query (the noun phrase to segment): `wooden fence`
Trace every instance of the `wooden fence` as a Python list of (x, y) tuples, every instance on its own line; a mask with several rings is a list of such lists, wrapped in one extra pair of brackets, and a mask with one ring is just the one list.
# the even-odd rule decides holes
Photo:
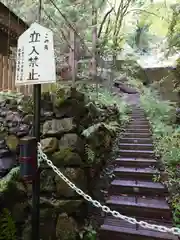
[(0, 91), (4, 91), (5, 92), (11, 90), (9, 91), (16, 92), (20, 92), (26, 95), (32, 94), (32, 86), (26, 86), (16, 87), (15, 84), (15, 75), (16, 65), (15, 60), (11, 59), (9, 59), (7, 58), (9, 57), (0, 55)]

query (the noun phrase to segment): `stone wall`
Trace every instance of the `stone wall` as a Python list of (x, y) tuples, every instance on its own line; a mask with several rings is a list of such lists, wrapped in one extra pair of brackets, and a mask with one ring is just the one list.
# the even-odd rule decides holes
[[(178, 97), (177, 93), (172, 90), (174, 90), (173, 83), (174, 75), (171, 69), (165, 68), (153, 68), (151, 69), (146, 69), (145, 71), (147, 76), (149, 80), (149, 83), (153, 83), (157, 82), (157, 84), (154, 84), (155, 89), (157, 89), (160, 93), (163, 99), (165, 100), (169, 100), (173, 102), (177, 102), (178, 101)], [(164, 81), (160, 82), (162, 78), (163, 80)]]
[[(43, 94), (42, 98), (41, 125), (41, 141), (42, 149), (57, 167), (74, 183), (80, 188), (87, 193), (92, 194), (92, 187), (106, 161), (114, 139), (117, 125), (120, 119), (118, 109), (115, 105), (109, 106), (98, 105), (91, 101), (83, 94), (75, 89), (59, 89), (56, 94)], [(19, 175), (18, 160), (18, 155), (19, 139), (32, 133), (32, 99), (25, 97), (19, 103), (14, 100), (8, 100), (1, 102), (1, 107), (0, 120), (2, 124), (0, 136), (1, 138), (1, 176), (5, 176), (0, 181), (0, 204), (1, 210), (7, 208), (11, 212), (12, 218), (16, 224), (17, 232), (21, 239), (26, 240), (31, 239), (31, 228), (32, 192), (31, 185), (24, 182)], [(67, 185), (67, 184), (48, 167), (46, 163), (42, 163), (40, 170), (40, 238), (44, 240), (70, 240), (77, 239), (78, 232), (82, 227), (87, 214), (87, 203), (71, 189)], [(12, 170), (7, 174), (10, 169)]]

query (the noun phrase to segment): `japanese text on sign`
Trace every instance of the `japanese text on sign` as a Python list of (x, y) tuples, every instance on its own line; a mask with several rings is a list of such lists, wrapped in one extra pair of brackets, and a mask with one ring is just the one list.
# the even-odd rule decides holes
[(42, 26), (37, 23), (33, 23), (28, 30), (27, 30), (19, 37), (18, 42), (17, 60), (16, 73), (16, 85), (32, 84), (51, 83), (56, 81), (55, 61), (54, 52), (53, 39), (53, 35), (52, 31)]

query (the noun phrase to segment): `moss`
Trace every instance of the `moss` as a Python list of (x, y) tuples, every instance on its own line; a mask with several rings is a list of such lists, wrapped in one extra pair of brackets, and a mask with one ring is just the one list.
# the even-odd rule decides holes
[(0, 180), (0, 191), (1, 193), (7, 191), (9, 188), (14, 182), (14, 180), (16, 180), (18, 176), (20, 168), (19, 170), (19, 167), (15, 167), (17, 168), (13, 168), (5, 177)]
[(16, 152), (17, 147), (19, 144), (19, 139), (14, 135), (10, 135), (5, 137), (6, 144), (10, 150), (14, 152), (15, 150)]
[(65, 165), (70, 165), (81, 164), (82, 162), (80, 157), (77, 153), (73, 152), (71, 148), (62, 148), (60, 151), (56, 152), (52, 155), (52, 160), (54, 164), (58, 167)]

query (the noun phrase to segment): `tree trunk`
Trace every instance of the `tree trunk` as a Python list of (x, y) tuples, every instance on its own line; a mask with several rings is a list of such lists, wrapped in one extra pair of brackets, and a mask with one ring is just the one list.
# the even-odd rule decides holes
[(76, 37), (74, 32), (71, 28), (70, 30), (70, 46), (71, 44), (70, 51), (69, 60), (69, 64), (71, 68), (71, 69), (72, 85), (74, 86), (75, 84), (77, 71), (76, 70), (77, 66), (77, 62), (75, 56)]
[(96, 80), (97, 72), (97, 10), (93, 5), (92, 10), (92, 17), (93, 15), (92, 23), (93, 27), (92, 34), (92, 50), (93, 54), (92, 61), (92, 77), (94, 81)]

